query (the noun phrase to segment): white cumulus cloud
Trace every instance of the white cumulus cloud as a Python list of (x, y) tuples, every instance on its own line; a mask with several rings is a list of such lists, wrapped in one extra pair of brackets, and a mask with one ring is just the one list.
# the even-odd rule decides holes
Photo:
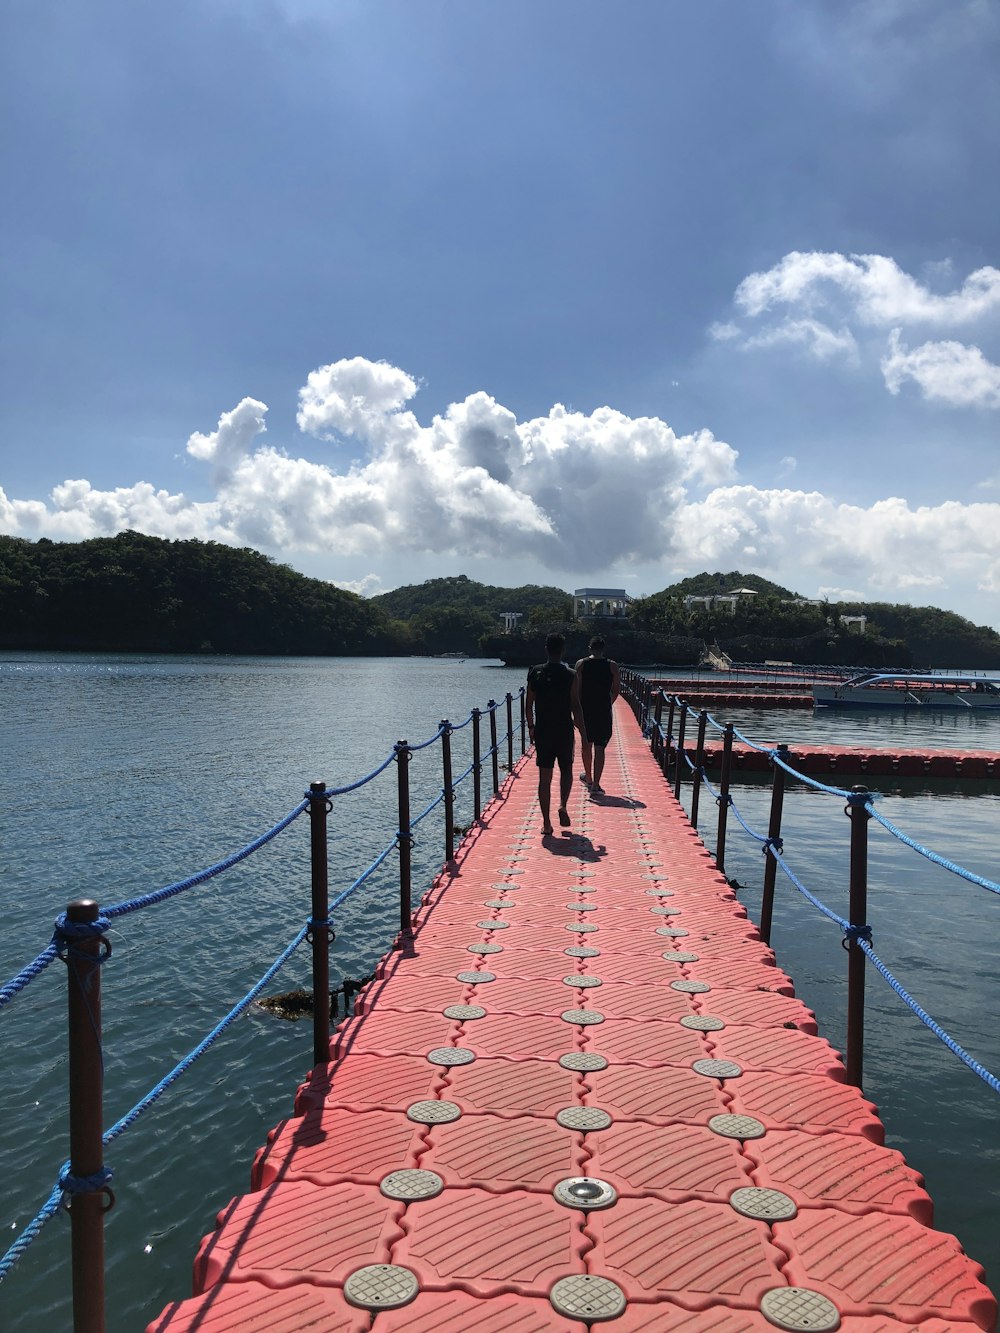
[(1000, 408), (1000, 366), (989, 362), (978, 347), (954, 341), (927, 342), (909, 351), (901, 341), (900, 330), (896, 329), (891, 333), (888, 352), (880, 362), (886, 385), (892, 395), (898, 394), (904, 381), (911, 380), (917, 384), (925, 398), (955, 405)]
[(751, 274), (738, 285), (734, 302), (749, 316), (757, 316), (778, 304), (813, 309), (829, 304), (832, 292), (845, 295), (855, 318), (868, 325), (886, 325), (902, 322), (930, 322), (947, 325), (966, 323), (1000, 309), (1000, 269), (988, 265), (973, 272), (958, 290), (937, 295), (899, 267), (893, 259), (879, 255), (844, 255), (837, 252), (789, 252), (770, 270)]

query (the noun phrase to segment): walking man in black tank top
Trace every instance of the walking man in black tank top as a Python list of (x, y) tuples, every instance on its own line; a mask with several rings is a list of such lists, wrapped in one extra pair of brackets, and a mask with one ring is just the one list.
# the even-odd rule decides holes
[(580, 706), (577, 678), (574, 670), (561, 660), (565, 642), (563, 634), (551, 633), (546, 640), (547, 661), (529, 668), (525, 701), (525, 712), (529, 738), (535, 746), (538, 772), (538, 798), (543, 821), (543, 837), (554, 833), (550, 817), (550, 793), (554, 767), (557, 761), (560, 769), (560, 800), (558, 815), (560, 826), (567, 827), (571, 821), (566, 807), (573, 785), (574, 725), (580, 729), (582, 742), (586, 741), (585, 723)]
[(581, 733), (581, 748), (585, 780), (591, 787), (592, 794), (603, 795), (601, 783), (605, 762), (605, 749), (612, 736), (612, 704), (619, 694), (619, 670), (616, 663), (606, 658), (604, 638), (595, 635), (590, 641), (591, 656), (577, 661), (576, 673), (585, 728)]

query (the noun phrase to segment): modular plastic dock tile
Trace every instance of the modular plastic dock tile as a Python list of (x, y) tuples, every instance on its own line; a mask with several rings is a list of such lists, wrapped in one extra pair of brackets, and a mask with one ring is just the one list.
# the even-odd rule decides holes
[(678, 1023), (664, 1024), (609, 1019), (590, 1030), (594, 1045), (610, 1059), (629, 1063), (682, 1065), (690, 1067), (694, 1061), (710, 1057), (710, 1053), (700, 1034), (683, 1027)]
[(442, 1077), (441, 1070), (431, 1065), (421, 1056), (381, 1056), (357, 1052), (341, 1061), (314, 1069), (307, 1080), (298, 1089), (295, 1101), (295, 1112), (300, 1115), (323, 1105), (334, 1105), (404, 1109), (414, 1101), (433, 1098)]
[[(534, 980), (561, 980), (562, 975), (577, 970), (577, 962), (556, 950), (548, 951), (531, 951), (518, 948), (501, 955), (489, 957), (490, 966), (500, 978)], [(571, 942), (568, 932), (565, 941)]]
[(359, 992), (354, 1001), (354, 1012), (357, 1017), (377, 1010), (441, 1012), (448, 1005), (462, 1002), (467, 988), (453, 976), (441, 977), (409, 977), (399, 974), (392, 978), (373, 981)]
[(741, 1078), (727, 1082), (726, 1091), (732, 1098), (734, 1113), (755, 1116), (769, 1128), (800, 1129), (815, 1133), (833, 1131), (843, 1134), (857, 1134), (877, 1144), (884, 1143), (884, 1129), (873, 1104), (864, 1099), (860, 1091), (851, 1085), (828, 1078), (783, 1071), (779, 1072), (745, 1070)]
[[(661, 980), (658, 984), (638, 982), (634, 984), (625, 979), (615, 980), (604, 977), (602, 967), (603, 957), (588, 961), (588, 966), (603, 979), (603, 985), (593, 994), (593, 1002), (608, 1019), (625, 1019), (650, 1022), (660, 1021), (677, 1022), (680, 1017), (695, 1012), (691, 997), (672, 990)], [(644, 974), (640, 963), (636, 973), (637, 977)]]
[[(669, 1302), (661, 1301), (654, 1304), (631, 1304), (622, 1316), (607, 1325), (609, 1333), (774, 1333), (776, 1325), (758, 1311), (731, 1309), (723, 1305), (694, 1311), (686, 1310)], [(939, 1320), (922, 1321), (917, 1325), (906, 1324), (883, 1316), (863, 1317), (847, 1316), (840, 1319), (839, 1333), (973, 1333), (976, 1325)], [(595, 1325), (599, 1330), (604, 1325)]]
[[(478, 1111), (504, 1115), (535, 1115), (552, 1118), (561, 1108), (580, 1102), (582, 1087), (579, 1075), (562, 1067), (556, 1061), (493, 1059), (482, 1058), (473, 1064), (449, 1069), (446, 1086), (440, 1095), (460, 1105), (464, 1111)], [(567, 1025), (565, 1051), (575, 1050), (574, 1029)]]
[(587, 1258), (589, 1271), (611, 1278), (621, 1286), (629, 1301), (651, 1301), (666, 1295), (688, 1308), (697, 1309), (723, 1301), (734, 1307), (756, 1309), (767, 1289), (788, 1285), (780, 1270), (786, 1256), (770, 1240), (767, 1226), (740, 1216), (729, 1205), (699, 1202), (669, 1203), (657, 1198), (621, 1198), (611, 1209), (587, 1214), (586, 1229), (596, 1242)]
[(754, 1163), (756, 1184), (784, 1191), (800, 1205), (834, 1206), (852, 1212), (906, 1213), (925, 1226), (932, 1226), (933, 1206), (920, 1177), (895, 1150), (850, 1136), (833, 1134), (813, 1135), (792, 1131), (769, 1131), (764, 1138), (745, 1143), (745, 1154)]
[(423, 1135), (416, 1124), (399, 1111), (370, 1110), (366, 1111), (337, 1107), (308, 1112), (305, 1116), (286, 1121), (268, 1134), (268, 1145), (257, 1154), (251, 1173), (251, 1188), (256, 1190), (283, 1180), (309, 1180), (317, 1184), (335, 1183), (340, 1180), (377, 1184), (390, 1171), (415, 1167), (423, 1144)]
[(954, 1319), (977, 1324), (983, 1329), (993, 1329), (997, 1316), (997, 1301), (982, 1282), (983, 1269), (965, 1255), (955, 1237), (926, 1228), (911, 1218), (878, 1213), (858, 1217), (832, 1210), (808, 1210), (788, 1222), (774, 1223), (775, 1241), (790, 1252), (784, 1273), (788, 1282), (822, 1292), (844, 1313), (863, 1314), (883, 1313), (910, 1323), (929, 1318)]
[[(652, 1068), (648, 1066), (612, 1064), (606, 1069), (583, 1074), (586, 1104), (600, 1107), (616, 1118), (642, 1120), (657, 1124), (679, 1123), (705, 1125), (712, 1116), (726, 1113), (729, 1105), (722, 1095), (718, 1082), (699, 1075), (686, 1066)], [(599, 1049), (599, 1034), (595, 1042)]]
[(819, 1035), (815, 1015), (800, 1000), (769, 992), (742, 993), (737, 991), (721, 989), (703, 997), (694, 997), (695, 1008), (703, 1012), (708, 1012), (722, 1019), (728, 1027), (781, 1028), (795, 1027), (810, 1035)]
[(584, 1146), (590, 1157), (583, 1173), (609, 1182), (622, 1194), (653, 1194), (672, 1203), (694, 1198), (726, 1202), (734, 1191), (755, 1185), (749, 1162), (742, 1156), (736, 1140), (723, 1138), (706, 1128), (689, 1124), (655, 1125), (639, 1121), (615, 1121), (608, 1129), (586, 1134)]
[[(558, 1059), (559, 1055), (571, 1048), (573, 1028), (556, 1015), (550, 1016), (511, 1014), (490, 1014), (482, 1019), (466, 1024), (461, 1043), (479, 1055), (505, 1055), (516, 1058)], [(565, 999), (563, 1010), (577, 1007), (579, 992), (567, 985), (564, 989)]]
[(270, 1286), (286, 1286), (297, 1280), (323, 1285), (340, 1285), (353, 1270), (364, 1265), (390, 1262), (390, 1247), (398, 1237), (402, 1205), (382, 1196), (377, 1187), (349, 1184), (320, 1187), (304, 1182), (290, 1182), (237, 1198), (220, 1215), (217, 1230), (205, 1237), (194, 1261), (194, 1289), (196, 1295), (216, 1283), (256, 1279)]
[[(490, 1014), (542, 1015), (559, 1016), (567, 1006), (568, 988), (559, 980), (539, 980), (515, 978), (496, 981), (479, 995), (476, 1002), (484, 1005)], [(576, 960), (560, 953), (568, 969), (576, 966)]]
[(393, 1246), (393, 1261), (416, 1273), (422, 1289), (449, 1289), (457, 1286), (482, 1298), (512, 1290), (544, 1299), (560, 1277), (586, 1272), (583, 1256), (588, 1248), (580, 1212), (557, 1203), (550, 1194), (517, 1191), (494, 1195), (476, 1189), (447, 1189), (438, 1197), (408, 1205), (405, 1220), (405, 1236)]
[(788, 1070), (803, 1074), (824, 1075), (833, 1081), (843, 1081), (847, 1074), (839, 1054), (824, 1038), (807, 1034), (796, 1029), (734, 1027), (707, 1034), (715, 1057), (736, 1061), (745, 1069)]
[(453, 1044), (459, 1030), (456, 1022), (443, 1016), (442, 1012), (422, 1011), (385, 1011), (377, 1010), (343, 1022), (331, 1037), (330, 1050), (332, 1059), (351, 1053), (411, 1054)]
[(255, 1281), (223, 1283), (194, 1298), (172, 1303), (146, 1328), (146, 1333), (367, 1333), (371, 1326), (369, 1313), (350, 1306), (339, 1289), (301, 1284), (277, 1290)]
[(375, 1333), (472, 1333), (550, 1333), (586, 1333), (587, 1325), (558, 1315), (549, 1302), (514, 1294), (497, 1293), (485, 1301), (458, 1290), (442, 1292), (421, 1292), (415, 1301), (399, 1310), (378, 1313), (373, 1326)]
[(509, 1119), (487, 1114), (476, 1114), (431, 1130), (421, 1168), (434, 1171), (442, 1177), (447, 1185), (473, 1187), (491, 1192), (520, 1188), (550, 1192), (560, 1180), (586, 1173), (577, 1134), (563, 1128), (553, 1119), (525, 1116)]
[(756, 990), (781, 994), (790, 997), (794, 997), (794, 987), (790, 978), (779, 968), (763, 964), (744, 963), (740, 961), (725, 962), (717, 959), (700, 958), (698, 962), (685, 965), (685, 975), (702, 979), (710, 983), (714, 989)]

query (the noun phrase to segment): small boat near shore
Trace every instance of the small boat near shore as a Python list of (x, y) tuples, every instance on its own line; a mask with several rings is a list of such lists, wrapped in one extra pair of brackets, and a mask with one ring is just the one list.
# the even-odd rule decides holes
[(815, 683), (812, 688), (814, 706), (907, 710), (1000, 711), (1000, 679), (982, 676), (938, 675), (927, 673), (880, 672), (868, 671), (837, 684)]

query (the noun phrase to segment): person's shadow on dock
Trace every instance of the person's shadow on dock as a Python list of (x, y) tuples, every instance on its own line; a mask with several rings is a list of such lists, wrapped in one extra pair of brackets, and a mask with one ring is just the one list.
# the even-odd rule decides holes
[(607, 847), (603, 844), (595, 845), (585, 834), (568, 831), (542, 836), (542, 846), (550, 853), (557, 856), (572, 857), (579, 860), (598, 862), (607, 855)]
[(646, 808), (646, 803), (633, 797), (621, 796), (610, 794), (604, 792), (598, 793), (591, 792), (590, 799), (594, 804), (606, 808), (616, 807), (631, 810)]

